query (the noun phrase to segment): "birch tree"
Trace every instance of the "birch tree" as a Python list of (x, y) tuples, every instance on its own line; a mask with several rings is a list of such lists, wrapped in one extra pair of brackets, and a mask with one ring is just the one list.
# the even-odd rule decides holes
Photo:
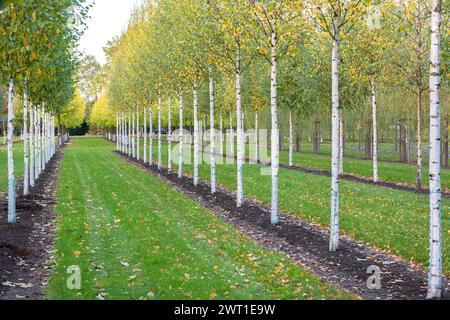
[(440, 173), (441, 169), (440, 164), (441, 159), (440, 154), (440, 81), (440, 45), (441, 5), (441, 0), (431, 0), (431, 36), (430, 59), (430, 77), (429, 81), (430, 99), (430, 160), (429, 169), (430, 207), (430, 263), (428, 277), (428, 287), (427, 298), (440, 298), (442, 293), (442, 209), (441, 188)]

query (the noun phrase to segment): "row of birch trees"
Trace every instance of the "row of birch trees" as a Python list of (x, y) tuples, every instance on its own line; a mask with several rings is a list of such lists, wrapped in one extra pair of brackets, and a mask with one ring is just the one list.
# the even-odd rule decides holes
[[(56, 150), (55, 124), (72, 99), (74, 91), (74, 77), (77, 61), (75, 46), (83, 30), (83, 21), (87, 16), (88, 7), (80, 0), (23, 0), (21, 1), (4, 1), (0, 13), (0, 81), (8, 86), (8, 222), (12, 223), (16, 222), (16, 179), (14, 171), (13, 145), (14, 131), (14, 98), (19, 98), (23, 105), (22, 122), (24, 161), (23, 194), (27, 196)], [(63, 137), (59, 136), (57, 144), (60, 144)]]
[[(380, 92), (389, 93), (394, 83), (412, 92), (417, 96), (417, 186), (421, 189), (423, 146), (422, 142), (424, 93), (429, 91), (430, 201), (430, 241), (429, 298), (440, 296), (442, 287), (442, 242), (440, 172), (440, 85), (441, 7), (448, 9), (448, 3), (444, 5), (439, 0), (391, 1), (337, 0), (291, 1), (213, 0), (205, 2), (198, 0), (147, 1), (133, 13), (127, 31), (109, 47), (108, 81), (105, 91), (115, 120), (103, 125), (116, 128), (118, 150), (140, 160), (140, 135), (144, 138), (144, 162), (153, 164), (152, 152), (155, 129), (158, 147), (157, 168), (162, 169), (162, 112), (166, 110), (169, 150), (172, 142), (171, 131), (177, 124), (181, 133), (187, 119), (193, 127), (193, 184), (198, 185), (201, 121), (199, 94), (205, 91), (208, 97), (201, 114), (209, 116), (210, 144), (211, 193), (216, 193), (216, 133), (223, 135), (223, 119), (227, 117), (232, 130), (236, 128), (237, 149), (236, 181), (236, 204), (239, 208), (245, 202), (243, 172), (245, 152), (244, 120), (247, 108), (255, 115), (254, 128), (258, 129), (258, 115), (265, 105), (270, 106), (270, 124), (271, 206), (271, 224), (279, 224), (278, 183), (279, 159), (279, 107), (288, 110), (289, 144), (289, 164), (293, 163), (293, 126), (292, 113), (299, 117), (318, 112), (330, 118), (332, 152), (331, 157), (330, 252), (339, 249), (339, 175), (344, 172), (343, 141), (343, 103), (356, 106), (369, 97), (370, 105), (370, 124), (372, 137), (373, 180), (378, 182), (378, 104)], [(182, 147), (181, 142), (178, 163), (178, 176), (183, 176)], [(177, 103), (179, 119), (172, 119), (172, 108)], [(219, 137), (219, 149), (223, 149), (223, 138)], [(169, 152), (169, 171), (173, 161)], [(234, 147), (234, 134), (231, 143)]]

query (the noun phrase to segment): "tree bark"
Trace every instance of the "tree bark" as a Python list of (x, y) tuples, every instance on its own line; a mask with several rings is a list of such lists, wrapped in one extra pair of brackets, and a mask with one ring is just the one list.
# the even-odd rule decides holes
[(24, 86), (23, 93), (23, 128), (24, 150), (24, 185), (23, 194), (28, 196), (29, 192), (29, 166), (28, 159), (29, 161), (28, 148), (28, 135), (27, 137), (28, 132), (27, 123), (28, 107), (27, 102), (28, 104), (27, 89), (27, 78), (25, 77), (23, 81)]
[(153, 164), (153, 136), (154, 138), (153, 129), (153, 107), (150, 101), (149, 112), (149, 134), (150, 132), (149, 141), (149, 165), (152, 166)]
[(399, 147), (400, 161), (402, 162), (406, 162), (408, 161), (407, 148), (407, 141), (406, 143), (407, 136), (405, 124), (405, 122), (404, 120), (400, 120), (399, 125)]
[(199, 154), (199, 133), (198, 112), (198, 94), (197, 81), (195, 81), (194, 84), (194, 115), (193, 113), (194, 119), (194, 162), (193, 183), (196, 187), (198, 183), (198, 176)]
[(30, 111), (29, 115), (30, 121), (29, 120), (30, 125), (29, 130), (30, 151), (30, 157), (29, 155), (30, 161), (29, 167), (30, 169), (30, 187), (34, 188), (35, 186), (35, 172), (34, 174), (35, 166), (35, 161), (34, 152), (35, 154), (34, 147), (34, 115), (33, 110), (34, 106), (30, 103)]
[(292, 116), (292, 112), (293, 111), (289, 110), (289, 162), (289, 166), (293, 166), (294, 162), (293, 158), (294, 154), (293, 139), (293, 129)]
[(162, 104), (161, 89), (161, 85), (159, 85), (158, 92), (158, 157), (157, 166), (158, 170), (161, 170), (162, 158), (162, 146), (161, 127), (161, 114)]
[(181, 179), (183, 175), (183, 143), (184, 145), (183, 136), (183, 95), (181, 91), (180, 90), (179, 101), (179, 132), (180, 130), (179, 137), (179, 149), (178, 170), (178, 178)]
[(242, 121), (242, 111), (241, 88), (241, 78), (240, 51), (238, 48), (237, 52), (236, 69), (236, 93), (237, 115), (236, 114), (237, 122), (237, 207), (241, 207), (244, 202), (243, 177), (243, 164), (244, 160), (243, 153), (243, 144)]
[(272, 177), (271, 200), (271, 223), (275, 225), (279, 223), (278, 200), (278, 181), (279, 159), (279, 145), (278, 147), (279, 139), (278, 121), (277, 98), (277, 34), (273, 30), (272, 34), (271, 45), (271, 119), (272, 117), (271, 139), (272, 143), (271, 148), (271, 161)]
[(373, 125), (372, 123), (373, 131), (373, 178), (374, 182), (378, 182), (378, 146), (377, 125), (377, 109), (376, 88), (375, 83), (372, 79), (371, 83), (372, 101), (372, 117)]
[(8, 154), (8, 223), (16, 223), (16, 184), (14, 170), (13, 145), (13, 138), (14, 128), (13, 124), (14, 118), (14, 108), (13, 104), (14, 100), (14, 80), (12, 76), (9, 79), (9, 84), (8, 107), (8, 135), (7, 139), (8, 147), (7, 146)]
[(145, 106), (144, 107), (144, 111), (143, 128), (144, 142), (143, 159), (145, 165), (147, 162), (147, 110)]
[(440, 17), (441, 4), (441, 0), (432, 0), (431, 21), (431, 37), (430, 60), (430, 156), (429, 171), (430, 177), (429, 181), (430, 197), (430, 254), (427, 298), (440, 298), (442, 294), (442, 216), (441, 187), (440, 174), (440, 108), (440, 31), (441, 15)]
[(331, 178), (331, 203), (330, 226), (330, 237), (329, 250), (332, 252), (337, 250), (339, 246), (339, 107), (339, 38), (337, 17), (335, 15), (333, 21), (336, 31), (336, 33), (333, 39), (332, 56), (332, 143)]
[(315, 129), (313, 139), (313, 153), (318, 154), (320, 153), (320, 121), (315, 121)]
[(209, 73), (209, 87), (210, 109), (210, 174), (211, 194), (216, 194), (216, 174), (215, 153), (215, 134), (214, 129), (215, 131), (214, 120), (215, 119), (214, 112), (214, 84), (212, 76), (212, 72), (210, 68)]
[(171, 103), (171, 96), (169, 93), (168, 98), (168, 129), (167, 133), (168, 143), (168, 171), (171, 172), (172, 170), (172, 149), (171, 151), (172, 143), (172, 136), (171, 138), (172, 131), (171, 127), (172, 123), (171, 124), (172, 120), (171, 109), (172, 108)]

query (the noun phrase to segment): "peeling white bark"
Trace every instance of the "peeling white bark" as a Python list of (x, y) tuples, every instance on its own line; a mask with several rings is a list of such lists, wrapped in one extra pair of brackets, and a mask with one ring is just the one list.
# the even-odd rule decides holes
[[(331, 207), (330, 230), (330, 238), (329, 251), (336, 251), (339, 246), (339, 125), (339, 49), (339, 37), (337, 32), (333, 40), (332, 55), (332, 136), (331, 183)], [(337, 28), (338, 22), (334, 21), (335, 28)]]
[(211, 69), (209, 72), (209, 87), (210, 109), (210, 176), (211, 194), (216, 194), (216, 174), (215, 153), (215, 134), (214, 129), (215, 131), (214, 122), (214, 84), (213, 79), (211, 73)]
[(289, 162), (289, 166), (293, 166), (293, 154), (294, 149), (293, 144), (293, 129), (292, 116), (292, 112), (293, 111), (289, 110)]
[(278, 182), (279, 160), (279, 138), (278, 121), (277, 98), (277, 35), (273, 30), (272, 34), (271, 45), (271, 116), (272, 120), (271, 137), (271, 164), (272, 176), (271, 199), (271, 222), (274, 226), (279, 223), (278, 200)]
[(13, 145), (13, 134), (14, 128), (13, 124), (14, 118), (14, 108), (13, 104), (14, 100), (14, 80), (12, 76), (9, 79), (8, 108), (8, 134), (7, 138), (8, 162), (8, 223), (16, 223), (16, 184), (14, 170)]
[(29, 136), (30, 146), (30, 162), (29, 166), (30, 170), (30, 187), (34, 188), (35, 186), (35, 172), (34, 174), (35, 168), (35, 164), (34, 137), (34, 115), (33, 111), (34, 107), (33, 105), (30, 105), (30, 112), (29, 116), (30, 120)]
[(429, 176), (430, 200), (430, 254), (427, 298), (440, 298), (442, 294), (442, 215), (441, 188), (440, 173), (441, 169), (440, 164), (441, 159), (440, 154), (440, 82), (440, 35), (441, 13), (441, 0), (432, 0), (431, 23), (430, 73), (430, 153)]
[(28, 148), (28, 135), (27, 137), (28, 132), (27, 123), (28, 107), (27, 102), (28, 104), (27, 87), (27, 78), (25, 77), (23, 82), (24, 86), (23, 93), (23, 128), (24, 150), (24, 181), (23, 179), (24, 185), (23, 194), (26, 195), (30, 194), (29, 193), (29, 164), (28, 159), (29, 161)]
[(198, 183), (198, 176), (199, 154), (199, 133), (198, 112), (198, 94), (197, 81), (195, 81), (194, 84), (194, 138), (194, 163), (193, 184), (196, 186)]
[(373, 178), (374, 182), (378, 182), (378, 147), (377, 126), (377, 107), (376, 90), (375, 83), (372, 79), (371, 83), (372, 101), (372, 107), (373, 129)]
[(183, 97), (182, 93), (180, 93), (179, 98), (179, 149), (178, 170), (178, 178), (181, 179), (183, 175), (183, 146), (184, 142), (183, 131)]
[(172, 145), (172, 139), (171, 134), (172, 136), (171, 127), (171, 111), (172, 107), (171, 104), (171, 97), (169, 93), (168, 100), (168, 171), (171, 172), (172, 170), (172, 149), (171, 151)]

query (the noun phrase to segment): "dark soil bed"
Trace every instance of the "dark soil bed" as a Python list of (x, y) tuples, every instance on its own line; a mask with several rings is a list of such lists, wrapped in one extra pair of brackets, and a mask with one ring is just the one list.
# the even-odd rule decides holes
[[(210, 185), (205, 181), (201, 181), (197, 187), (193, 186), (192, 179), (188, 177), (178, 178), (176, 173), (170, 173), (165, 169), (158, 171), (156, 166), (150, 166), (122, 154), (124, 159), (147, 170), (169, 184), (175, 189), (185, 194), (200, 203), (222, 219), (250, 237), (258, 243), (268, 248), (281, 252), (297, 263), (311, 270), (321, 278), (344, 288), (366, 299), (424, 299), (426, 295), (427, 271), (408, 262), (343, 236), (341, 242), (339, 250), (333, 253), (328, 252), (328, 231), (294, 216), (285, 213), (281, 213), (280, 225), (276, 226), (270, 225), (270, 209), (266, 206), (247, 199), (243, 207), (237, 209), (235, 195), (227, 189), (219, 188), (215, 195), (210, 195)], [(369, 266), (378, 266), (381, 270), (381, 289), (368, 289), (367, 284), (368, 277), (367, 270)], [(450, 284), (448, 279), (444, 279), (444, 298), (448, 300), (450, 293)]]
[(47, 165), (45, 170), (36, 183), (36, 187), (30, 189), (31, 193), (27, 196), (23, 196), (23, 186), (22, 179), (18, 182), (17, 195), (17, 221), (14, 225), (7, 222), (7, 200), (5, 192), (1, 194), (0, 203), (0, 300), (23, 299), (40, 299), (44, 297), (43, 288), (46, 283), (49, 273), (47, 262), (51, 257), (53, 248), (54, 218), (55, 193), (60, 161), (63, 153), (57, 152)]

